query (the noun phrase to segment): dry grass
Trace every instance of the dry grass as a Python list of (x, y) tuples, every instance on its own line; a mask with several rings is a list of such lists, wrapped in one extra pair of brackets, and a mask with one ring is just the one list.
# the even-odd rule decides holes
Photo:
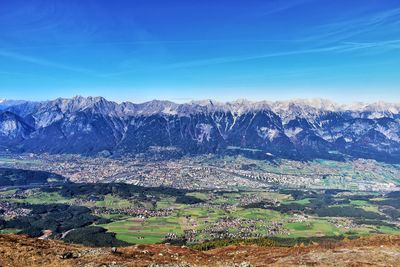
[(109, 265), (120, 266), (147, 266), (151, 264), (173, 264), (186, 263), (192, 266), (231, 266), (235, 263), (249, 262), (254, 266), (400, 266), (400, 236), (377, 236), (365, 237), (354, 240), (347, 240), (335, 243), (330, 243), (329, 246), (316, 244), (308, 246), (302, 246), (290, 248), (278, 247), (238, 246), (230, 246), (203, 252), (196, 251), (186, 248), (167, 245), (139, 245), (122, 248), (118, 248), (116, 252), (112, 252), (111, 248), (91, 248), (68, 244), (58, 241), (46, 241), (15, 235), (0, 235), (0, 266), (60, 266), (64, 267), (71, 266), (105, 266)]

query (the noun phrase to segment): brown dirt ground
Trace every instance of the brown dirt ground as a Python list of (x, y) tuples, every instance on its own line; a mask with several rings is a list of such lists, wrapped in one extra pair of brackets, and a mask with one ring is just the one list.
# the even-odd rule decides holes
[(161, 266), (196, 266), (249, 266), (243, 263), (249, 263), (253, 266), (400, 266), (400, 236), (379, 235), (352, 240), (326, 244), (317, 244), (306, 246), (287, 248), (281, 247), (231, 246), (215, 249), (205, 252), (195, 251), (187, 248), (168, 245), (139, 245), (122, 248), (118, 248), (116, 253), (112, 252), (110, 248), (92, 248), (68, 244), (58, 241), (48, 240), (41, 240), (15, 235), (0, 235), (0, 266), (33, 266), (63, 266), (148, 266), (154, 264)]

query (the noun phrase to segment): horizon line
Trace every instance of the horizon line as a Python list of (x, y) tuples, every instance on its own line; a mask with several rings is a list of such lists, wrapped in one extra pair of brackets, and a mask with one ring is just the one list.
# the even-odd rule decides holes
[(306, 102), (318, 101), (329, 103), (335, 105), (346, 106), (354, 104), (365, 105), (379, 104), (396, 105), (400, 105), (400, 101), (398, 102), (391, 102), (383, 100), (369, 101), (359, 101), (343, 102), (334, 100), (324, 97), (303, 97), (305, 98), (298, 97), (279, 99), (271, 100), (273, 99), (267, 99), (253, 100), (246, 98), (242, 98), (240, 97), (233, 100), (222, 101), (210, 98), (194, 99), (196, 98), (182, 98), (183, 102), (177, 101), (176, 102), (176, 98), (170, 99), (161, 99), (154, 98), (150, 100), (140, 101), (127, 100), (121, 101), (115, 100), (99, 95), (82, 95), (78, 94), (71, 97), (62, 97), (62, 96), (51, 99), (41, 100), (15, 99), (11, 99), (0, 97), (0, 104), (5, 101), (26, 102), (31, 102), (35, 103), (48, 102), (58, 100), (71, 100), (77, 98), (101, 98), (109, 102), (113, 102), (118, 104), (127, 103), (138, 104), (142, 104), (152, 102), (168, 102), (179, 105), (188, 104), (199, 104), (202, 102), (209, 102), (217, 104), (232, 104), (242, 102), (246, 102), (254, 104), (261, 103), (272, 104), (276, 103), (293, 102)]

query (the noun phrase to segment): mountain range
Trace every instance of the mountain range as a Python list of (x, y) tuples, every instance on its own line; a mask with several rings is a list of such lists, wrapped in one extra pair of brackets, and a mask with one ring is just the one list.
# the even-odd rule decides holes
[(364, 158), (393, 163), (400, 163), (400, 104), (395, 104), (379, 102), (370, 104), (358, 103), (347, 105), (338, 104), (324, 99), (303, 99), (271, 102), (267, 101), (253, 102), (245, 100), (224, 103), (208, 100), (178, 104), (173, 102), (155, 100), (138, 104), (127, 102), (117, 103), (101, 97), (84, 97), (78, 96), (70, 99), (60, 98), (54, 100), (40, 102), (0, 100), (0, 150), (16, 152), (53, 153), (78, 153), (88, 155), (94, 155), (100, 153), (114, 154), (135, 153), (147, 153), (155, 150), (168, 153), (174, 156), (209, 153), (233, 155), (241, 154), (245, 156), (259, 158), (286, 158), (304, 160), (319, 158), (341, 160), (349, 158)]

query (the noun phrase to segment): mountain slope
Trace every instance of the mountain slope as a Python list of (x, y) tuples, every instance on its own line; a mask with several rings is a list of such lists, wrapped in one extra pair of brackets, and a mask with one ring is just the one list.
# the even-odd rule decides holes
[(71, 266), (196, 266), (397, 266), (400, 259), (400, 240), (398, 236), (376, 236), (364, 237), (354, 240), (327, 244), (327, 246), (317, 244), (303, 247), (262, 247), (254, 245), (248, 246), (231, 246), (214, 249), (204, 252), (192, 250), (188, 248), (163, 244), (155, 245), (145, 245), (117, 248), (116, 252), (112, 252), (111, 248), (93, 248), (64, 243), (60, 241), (48, 240), (41, 240), (15, 235), (0, 235), (0, 262), (5, 266), (60, 266), (64, 267)]
[[(0, 118), (2, 129), (1, 144), (11, 150), (37, 152), (95, 154), (104, 150), (121, 153), (139, 153), (148, 151), (151, 147), (174, 147), (180, 154), (217, 153), (239, 153), (260, 158), (275, 156), (302, 160), (316, 158), (341, 159), (348, 157), (370, 158), (388, 162), (400, 162), (400, 105), (379, 103), (369, 104), (340, 105), (326, 100), (300, 100), (273, 102), (252, 102), (244, 100), (222, 103), (209, 100), (178, 104), (172, 102), (155, 100), (139, 104), (127, 102), (119, 104), (100, 97), (78, 97), (70, 99), (59, 99), (43, 102), (26, 102), (8, 107)], [(15, 124), (14, 130), (6, 130), (7, 127)]]
[(22, 118), (15, 114), (7, 111), (3, 112), (0, 111), (0, 146), (8, 147), (18, 145), (22, 142), (27, 139), (34, 130), (34, 129), (24, 122)]
[(2, 110), (6, 109), (11, 106), (18, 105), (22, 104), (27, 102), (28, 101), (18, 100), (9, 100), (0, 98), (0, 110)]

